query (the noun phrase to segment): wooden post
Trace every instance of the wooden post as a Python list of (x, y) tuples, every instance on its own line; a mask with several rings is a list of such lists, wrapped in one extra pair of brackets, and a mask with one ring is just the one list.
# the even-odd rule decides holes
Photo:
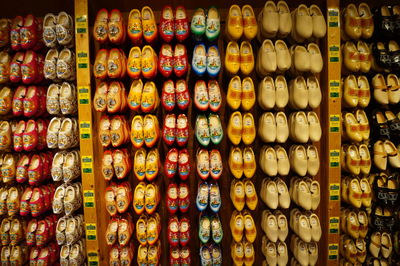
[(340, 199), (340, 185), (341, 175), (340, 160), (341, 138), (341, 91), (340, 87), (341, 73), (340, 31), (340, 19), (339, 0), (327, 0), (327, 17), (328, 27), (327, 31), (326, 60), (327, 72), (322, 86), (324, 89), (324, 105), (326, 106), (323, 111), (323, 124), (327, 133), (322, 140), (324, 144), (322, 166), (324, 178), (321, 178), (321, 191), (322, 199), (321, 204), (322, 208), (321, 213), (321, 225), (323, 229), (323, 235), (320, 244), (319, 261), (319, 265), (339, 265), (339, 243)]
[(79, 126), (80, 134), (80, 145), (82, 184), (84, 200), (84, 209), (86, 240), (86, 247), (88, 259), (88, 265), (103, 265), (100, 258), (104, 256), (104, 251), (99, 249), (99, 240), (102, 236), (98, 234), (98, 217), (97, 213), (100, 213), (100, 206), (96, 202), (101, 194), (99, 190), (95, 185), (95, 174), (93, 148), (91, 97), (90, 68), (89, 53), (88, 0), (75, 0), (75, 28), (77, 81)]

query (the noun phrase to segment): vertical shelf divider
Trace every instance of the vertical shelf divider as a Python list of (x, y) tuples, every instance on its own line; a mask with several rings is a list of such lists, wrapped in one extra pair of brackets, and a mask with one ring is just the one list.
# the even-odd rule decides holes
[(325, 75), (326, 80), (322, 81), (322, 87), (324, 96), (323, 101), (325, 108), (323, 108), (323, 126), (327, 134), (324, 134), (322, 152), (323, 156), (322, 161), (322, 168), (321, 189), (321, 223), (323, 235), (320, 244), (319, 261), (319, 265), (339, 265), (339, 249), (340, 229), (339, 225), (340, 219), (340, 196), (341, 174), (340, 160), (341, 140), (341, 62), (340, 39), (340, 0), (327, 0), (327, 22), (326, 56), (325, 61), (327, 72)]
[(77, 85), (80, 145), (81, 164), (82, 186), (84, 201), (83, 207), (84, 211), (86, 239), (87, 260), (89, 266), (103, 265), (104, 250), (99, 243), (102, 236), (98, 229), (101, 224), (98, 213), (101, 213), (100, 206), (97, 202), (99, 199), (101, 187), (96, 186), (95, 172), (98, 171), (94, 165), (94, 139), (92, 129), (91, 87), (89, 47), (89, 35), (88, 0), (74, 0), (75, 16), (75, 32), (76, 54)]

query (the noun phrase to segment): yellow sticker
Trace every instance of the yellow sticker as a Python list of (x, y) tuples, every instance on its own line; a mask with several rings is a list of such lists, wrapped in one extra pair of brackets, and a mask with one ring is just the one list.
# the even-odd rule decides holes
[(96, 223), (86, 223), (86, 234), (87, 240), (96, 240), (97, 238), (97, 228)]
[(339, 26), (339, 12), (338, 8), (329, 8), (328, 11), (328, 27), (333, 27), (338, 28)]
[(338, 244), (328, 244), (328, 260), (336, 260), (338, 259), (339, 249)]
[(93, 161), (92, 156), (82, 156), (82, 163), (81, 161), (82, 167), (82, 171), (84, 174), (88, 174), (93, 173)]
[(90, 92), (88, 87), (86, 86), (78, 86), (78, 96), (79, 104), (90, 104)]
[(335, 115), (330, 115), (329, 120), (329, 132), (332, 133), (339, 133), (340, 131), (340, 115), (336, 114), (337, 115), (333, 114)]
[(99, 265), (99, 256), (97, 251), (88, 251), (87, 256), (88, 254), (88, 260), (89, 266), (94, 266)]
[(87, 208), (94, 208), (95, 206), (95, 197), (94, 190), (84, 190), (84, 207)]
[(334, 168), (339, 167), (340, 161), (340, 150), (338, 150), (334, 149), (329, 151), (329, 162), (330, 167)]
[(78, 34), (82, 34), (87, 33), (88, 24), (87, 21), (87, 16), (85, 15), (81, 15), (83, 16), (76, 17), (76, 33)]
[(330, 201), (331, 200), (339, 200), (340, 196), (340, 183), (330, 183), (329, 188)]
[(340, 49), (339, 45), (330, 45), (329, 48), (329, 61), (332, 62), (339, 62), (340, 56)]
[(89, 121), (81, 121), (80, 124), (80, 138), (83, 139), (90, 139), (91, 137), (91, 125)]
[(329, 83), (329, 97), (332, 98), (340, 98), (340, 80), (330, 80)]
[(89, 60), (88, 51), (79, 50), (81, 51), (77, 51), (77, 64), (78, 68), (88, 68), (89, 64)]
[(329, 220), (329, 233), (332, 234), (338, 234), (339, 232), (339, 224), (340, 218), (338, 217), (330, 217)]

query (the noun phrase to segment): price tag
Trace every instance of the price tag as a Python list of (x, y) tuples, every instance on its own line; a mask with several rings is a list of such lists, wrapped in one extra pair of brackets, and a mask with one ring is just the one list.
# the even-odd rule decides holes
[[(92, 173), (93, 173), (93, 161), (92, 156), (82, 156), (82, 172), (87, 174)], [(94, 198), (93, 201), (94, 203)]]
[(77, 17), (76, 18), (76, 33), (79, 34), (83, 34), (87, 33), (88, 24), (87, 23), (87, 16), (85, 15)]
[(83, 139), (90, 139), (91, 137), (91, 125), (89, 121), (81, 121), (80, 124), (80, 138)]
[(94, 190), (84, 190), (84, 207), (87, 208), (94, 208), (95, 206), (95, 197)]
[(329, 94), (330, 98), (340, 98), (340, 81), (338, 80), (330, 80), (329, 83)]
[(339, 249), (338, 244), (329, 244), (328, 247), (328, 260), (337, 260), (338, 258), (338, 251)]
[(79, 104), (90, 104), (89, 89), (87, 86), (78, 86), (78, 94)]
[(340, 52), (339, 45), (330, 45), (329, 48), (329, 61), (332, 62), (339, 62), (340, 54)]
[(86, 226), (86, 234), (87, 240), (96, 240), (97, 238), (97, 227), (95, 223), (87, 223)]
[(334, 28), (338, 28), (339, 26), (339, 10), (336, 8), (329, 8), (328, 11), (328, 27)]
[(338, 201), (340, 198), (340, 183), (331, 183), (329, 187), (329, 195), (330, 195), (329, 199), (333, 201)]
[(89, 266), (95, 266), (99, 265), (99, 259), (98, 252), (94, 251), (89, 251), (88, 254), (88, 260)]
[(329, 122), (329, 126), (330, 130), (328, 130), (332, 133), (339, 133), (340, 131), (340, 116), (338, 115), (330, 115)]
[(331, 168), (334, 168), (339, 167), (340, 161), (340, 150), (330, 150), (329, 155), (329, 164)]
[(332, 234), (338, 234), (339, 232), (339, 219), (341, 218), (337, 217), (330, 217), (329, 222), (329, 233)]
[(78, 51), (77, 54), (77, 60), (78, 68), (80, 68), (84, 69), (88, 68), (89, 63), (88, 52), (86, 51)]

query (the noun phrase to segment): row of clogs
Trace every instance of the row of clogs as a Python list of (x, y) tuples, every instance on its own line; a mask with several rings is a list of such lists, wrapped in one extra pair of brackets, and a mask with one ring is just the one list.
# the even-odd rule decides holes
[[(38, 119), (36, 120), (29, 120), (26, 122), (22, 120), (17, 123), (15, 130), (13, 133), (12, 139), (9, 140), (13, 142), (13, 147), (15, 151), (19, 152), (23, 151), (42, 150), (47, 147), (46, 138), (47, 134), (48, 120)], [(8, 134), (2, 136), (2, 138), (9, 138)], [(3, 144), (5, 147), (9, 146), (7, 143)]]
[[(202, 265), (222, 265), (222, 251), (220, 245), (212, 244), (202, 244), (200, 248), (200, 260)], [(189, 263), (187, 263), (187, 259), (183, 256), (186, 256), (181, 254), (181, 265), (188, 265), (190, 264), (190, 260), (189, 259)], [(188, 255), (188, 251), (184, 251), (187, 253)]]
[(397, 180), (395, 175), (388, 175), (384, 173), (380, 173), (375, 176), (373, 182), (374, 189), (378, 195), (377, 197), (381, 202), (387, 206), (392, 206), (396, 205), (398, 197), (397, 194), (398, 194), (399, 186), (399, 181)]
[(381, 141), (383, 140), (379, 140), (374, 143), (373, 148), (373, 157), (374, 165), (380, 170), (384, 171), (386, 170), (388, 166), (388, 161), (391, 168), (400, 168), (400, 152), (393, 142), (392, 142), (388, 140)]
[[(28, 246), (34, 246), (41, 247), (45, 246), (55, 237), (56, 233), (56, 228), (57, 218), (54, 214), (43, 218), (39, 220), (35, 219), (30, 220), (26, 228), (25, 233), (26, 242)], [(19, 225), (15, 224), (14, 226), (18, 227), (22, 227), (22, 224)], [(20, 230), (25, 230), (21, 228)]]
[[(198, 141), (202, 146), (207, 147), (211, 143), (218, 145), (223, 140), (224, 133), (221, 120), (218, 114), (210, 113), (207, 118), (206, 115), (202, 114), (197, 115), (196, 119), (195, 130), (195, 136)], [(254, 120), (253, 125), (254, 127)], [(228, 135), (229, 137), (229, 130)], [(237, 136), (234, 137), (237, 138)]]
[(63, 180), (64, 183), (70, 182), (80, 177), (81, 171), (81, 165), (80, 154), (79, 150), (73, 150), (71, 151), (62, 151), (55, 153), (52, 161), (51, 170), (51, 174), (53, 181), (57, 182)]
[(39, 117), (45, 114), (46, 110), (46, 90), (44, 87), (34, 86), (19, 86), (14, 92), (9, 86), (4, 86), (0, 91), (0, 100), (1, 98), (0, 107), (0, 114), (3, 115), (9, 114), (12, 111), (14, 117), (22, 116), (29, 117)]
[[(366, 239), (353, 239), (347, 235), (343, 234), (342, 234), (340, 239), (339, 246), (339, 254), (345, 259), (349, 262), (353, 264), (359, 263), (361, 264), (365, 262), (367, 255), (367, 244), (365, 240)], [(342, 264), (345, 265), (347, 264)]]
[(147, 184), (143, 182), (140, 182), (136, 187), (134, 191), (133, 200), (133, 205), (134, 209), (137, 214), (141, 214), (145, 212), (150, 215), (154, 213), (156, 210), (161, 198), (159, 187), (155, 184), (151, 183)]
[(257, 206), (258, 202), (258, 199), (257, 192), (253, 183), (253, 182), (247, 179), (248, 180), (243, 181), (239, 180), (234, 180), (231, 182), (230, 193), (230, 197), (234, 206), (237, 209), (235, 210), (242, 211), (246, 205), (249, 210), (255, 210)]
[(225, 63), (225, 68), (227, 72), (231, 75), (236, 75), (240, 71), (243, 75), (248, 76), (253, 70), (255, 65), (255, 61), (251, 43), (247, 41), (242, 41), (239, 48), (238, 42), (232, 41), (228, 43), (226, 48)]
[(1, 248), (1, 261), (5, 263), (13, 263), (17, 265), (23, 265), (26, 263), (44, 263), (42, 264), (51, 263), (56, 263), (59, 258), (59, 249), (56, 242), (52, 242), (47, 246), (42, 248), (34, 247), (30, 249), (25, 245), (9, 245), (11, 246), (6, 245)]
[(278, 240), (284, 242), (288, 236), (289, 230), (288, 222), (286, 216), (279, 210), (275, 210), (273, 214), (270, 210), (264, 210), (262, 213), (261, 223), (261, 227), (269, 241), (276, 243)]
[(79, 145), (79, 133), (78, 122), (76, 118), (69, 118), (53, 117), (50, 121), (47, 132), (46, 140), (48, 148), (52, 149), (56, 149), (56, 148), (64, 150), (65, 149), (74, 148)]
[[(342, 88), (343, 96), (343, 102), (346, 107), (354, 108), (355, 107), (366, 108), (369, 104), (371, 99), (371, 95), (369, 82), (366, 76), (361, 76), (349, 75), (343, 79), (341, 84)], [(392, 98), (394, 95), (390, 90), (388, 93)]]
[[(189, 134), (188, 117), (184, 114), (180, 114), (176, 117), (174, 113), (171, 114), (167, 114), (164, 118), (164, 123), (162, 131), (163, 140), (168, 146), (172, 146), (175, 142), (180, 147), (185, 147), (188, 141)], [(214, 132), (215, 128), (210, 128), (210, 131)], [(214, 125), (210, 123), (209, 126)]]
[(210, 175), (214, 180), (218, 180), (222, 174), (223, 168), (222, 158), (220, 153), (219, 150), (215, 149), (209, 151), (205, 149), (198, 149), (197, 153), (196, 154), (196, 160), (197, 168), (196, 166), (198, 176), (205, 181)]
[(367, 73), (370, 71), (372, 64), (372, 53), (368, 44), (362, 41), (358, 41), (357, 44), (350, 41), (343, 43), (342, 48), (343, 65), (347, 71), (354, 72), (358, 72)]
[[(199, 80), (195, 82), (194, 93), (194, 103), (197, 108), (201, 111), (206, 111), (209, 109), (213, 112), (218, 112), (222, 105), (222, 99), (221, 90), (217, 80), (209, 80), (207, 84), (204, 80)], [(167, 111), (171, 111), (175, 105), (175, 96), (172, 96), (172, 99), (168, 101), (168, 100), (164, 101), (165, 98), (163, 96), (163, 106)], [(167, 94), (172, 95), (172, 91)], [(180, 99), (177, 94), (176, 98)], [(168, 103), (170, 104), (165, 104), (165, 102)]]
[(254, 106), (256, 99), (255, 90), (253, 81), (251, 77), (245, 77), (242, 81), (239, 76), (234, 76), (230, 81), (228, 87), (227, 97), (226, 99), (227, 103), (232, 110), (237, 110), (240, 106), (243, 111), (249, 111)]
[(129, 174), (132, 169), (132, 162), (130, 158), (130, 155), (127, 149), (118, 149), (114, 150), (106, 150), (103, 152), (101, 169), (102, 175), (106, 181), (110, 181), (115, 175), (119, 179), (123, 179)]
[(234, 239), (234, 242), (239, 243), (243, 240), (245, 240), (249, 242), (250, 243), (254, 243), (255, 240), (257, 235), (257, 231), (255, 223), (250, 213), (246, 210), (242, 212), (235, 210), (232, 213), (230, 221), (230, 226), (232, 234), (232, 238)]
[(211, 78), (217, 77), (220, 71), (222, 66), (221, 61), (219, 50), (217, 45), (213, 45), (206, 47), (206, 44), (200, 43), (194, 47), (192, 61), (191, 63), (193, 72), (198, 76), (203, 76), (207, 73)]
[[(102, 80), (107, 78), (116, 79), (121, 79), (126, 76), (127, 68), (127, 59), (123, 50), (116, 48), (110, 50), (104, 49), (99, 50), (96, 54), (95, 61), (93, 67), (93, 74), (96, 79), (100, 79)], [(142, 68), (138, 70), (142, 72), (143, 77), (147, 78), (151, 78), (155, 76), (157, 72), (157, 56), (155, 52), (151, 46), (145, 46), (142, 50), (142, 54), (141, 58), (142, 64)]]
[(400, 85), (400, 82), (398, 78), (395, 74), (388, 74), (385, 79), (384, 75), (380, 74), (376, 74), (372, 79), (372, 83), (374, 99), (380, 104), (384, 105), (387, 104), (398, 104), (400, 101), (400, 93), (399, 89)]
[(370, 133), (370, 127), (368, 117), (363, 109), (357, 109), (354, 114), (350, 112), (343, 112), (342, 115), (343, 130), (342, 131), (342, 137), (352, 142), (358, 143), (364, 140), (365, 141), (369, 139)]
[(285, 1), (280, 1), (276, 4), (272, 1), (266, 1), (266, 2), (262, 10), (258, 15), (259, 35), (259, 41), (262, 38), (274, 38), (276, 37), (283, 38), (291, 34), (292, 38), (298, 42), (302, 42), (306, 39), (315, 38), (323, 38), (326, 33), (326, 22), (323, 14), (317, 5), (312, 5), (308, 8), (303, 4), (299, 5), (296, 9), (291, 12)]
[(265, 110), (269, 110), (274, 108), (283, 109), (289, 102), (289, 106), (293, 109), (304, 109), (308, 107), (315, 109), (320, 105), (322, 98), (321, 88), (317, 77), (312, 75), (306, 78), (299, 76), (289, 82), (289, 88), (284, 76), (277, 76), (274, 81), (273, 77), (267, 76), (259, 83), (258, 90), (258, 104)]
[[(202, 244), (207, 244), (212, 238), (212, 241), (216, 244), (220, 244), (223, 238), (223, 235), (222, 224), (218, 215), (219, 214), (216, 214), (208, 216), (207, 214), (201, 213), (199, 217), (199, 228), (198, 235), (200, 240)], [(187, 240), (189, 240), (190, 236), (186, 236)], [(189, 226), (186, 226), (187, 231), (188, 230)]]
[[(134, 252), (135, 254), (133, 243), (131, 242), (130, 244), (122, 247), (122, 246), (115, 245), (110, 248), (109, 253), (109, 264), (112, 265), (119, 265), (125, 263), (128, 265), (132, 264), (134, 260)], [(145, 254), (146, 260), (146, 264), (147, 262), (147, 245), (146, 248), (146, 256)], [(158, 261), (158, 256), (154, 259)], [(153, 249), (152, 252), (154, 252)]]
[(21, 209), (21, 202), (23, 190), (21, 188), (17, 187), (11, 187), (9, 188), (3, 187), (1, 188), (0, 189), (0, 196), (2, 197), (0, 203), (0, 214), (3, 215), (7, 215), (11, 217), (19, 213), (25, 214), (25, 207), (30, 205), (26, 204)]
[[(189, 187), (187, 184), (182, 182), (179, 185), (175, 183), (171, 183), (168, 185), (167, 192), (167, 199), (166, 201), (167, 209), (170, 214), (174, 214), (178, 212), (182, 213), (186, 213), (188, 211), (190, 204), (190, 196), (189, 191), (190, 193)], [(214, 194), (215, 189), (214, 187), (213, 192)]]
[(73, 19), (70, 15), (65, 12), (61, 12), (57, 14), (59, 15), (55, 15), (51, 13), (46, 14), (43, 20), (43, 40), (46, 46), (50, 48), (54, 48), (58, 45), (68, 47), (74, 46), (74, 28)]
[(73, 83), (63, 82), (61, 85), (54, 83), (49, 86), (47, 90), (46, 105), (47, 112), (52, 115), (73, 115), (78, 112), (77, 93), (77, 89)]
[(341, 184), (342, 187), (341, 192), (341, 196), (343, 201), (351, 205), (356, 208), (361, 208), (362, 205), (367, 208), (371, 207), (372, 201), (373, 196), (371, 186), (369, 182), (366, 178), (360, 178), (362, 179), (357, 178), (343, 177)]
[(367, 144), (362, 144), (358, 146), (353, 144), (349, 145), (347, 144), (342, 145), (341, 160), (341, 166), (342, 170), (354, 175), (360, 175), (358, 174), (368, 175), (370, 172), (372, 166), (370, 153)]
[[(1, 241), (2, 245), (16, 245), (24, 240), (27, 233), (26, 222), (19, 219), (15, 217), (13, 218), (7, 218), (7, 217), (1, 220), (1, 232), (2, 236)], [(49, 224), (51, 223), (54, 230), (54, 221), (53, 216), (49, 217)], [(38, 233), (38, 238), (43, 237), (44, 239), (43, 233), (49, 233), (42, 230)], [(36, 238), (36, 233), (33, 231), (33, 238)], [(41, 246), (46, 243), (40, 243)], [(43, 221), (44, 223), (48, 223), (44, 220)]]
[(391, 234), (386, 232), (374, 232), (371, 236), (369, 247), (369, 250), (373, 257), (378, 258), (380, 253), (386, 260), (392, 253), (393, 249), (393, 245), (392, 241)]
[(307, 243), (297, 236), (293, 234), (290, 243), (290, 248), (293, 254), (290, 264), (296, 266), (309, 265), (313, 266), (317, 264), (318, 258), (318, 244), (314, 242)]
[(262, 265), (264, 266), (271, 265), (276, 265), (283, 266), (288, 264), (289, 253), (287, 247), (286, 243), (282, 241), (274, 242), (268, 240), (266, 236), (263, 236), (261, 249), (263, 254), (265, 258)]
[(397, 72), (400, 68), (400, 64), (398, 61), (398, 55), (400, 48), (399, 44), (395, 40), (391, 40), (386, 42), (378, 42), (371, 44), (371, 48), (373, 56), (372, 59), (372, 69), (377, 72), (391, 72), (389, 71)]
[(56, 234), (55, 237), (59, 246), (66, 244), (67, 245), (72, 245), (77, 242), (83, 237), (85, 232), (84, 223), (84, 218), (82, 214), (80, 214), (73, 216), (66, 216), (60, 217), (57, 223), (56, 230), (55, 229)]
[[(242, 38), (242, 35), (246, 39), (250, 41), (256, 37), (258, 31), (258, 27), (253, 9), (250, 5), (245, 5), (241, 8), (237, 5), (231, 5), (228, 12), (226, 20), (228, 26), (225, 29), (225, 34), (228, 39), (233, 40), (238, 40)], [(193, 26), (193, 19), (192, 24)]]
[(125, 116), (120, 115), (112, 116), (103, 115), (100, 120), (99, 137), (101, 145), (105, 148), (112, 147), (117, 147), (125, 144), (129, 142), (130, 138), (131, 130)]
[(365, 211), (360, 209), (358, 209), (354, 211), (351, 209), (341, 208), (340, 227), (342, 232), (345, 233), (350, 236), (354, 239), (362, 238), (363, 239), (367, 237), (368, 231), (369, 217)]
[(158, 118), (154, 115), (148, 114), (144, 116), (144, 117), (140, 115), (136, 115), (132, 120), (131, 128), (130, 137), (132, 143), (135, 148), (141, 148), (145, 146), (148, 148), (154, 147), (157, 143), (161, 136), (161, 133)]
[[(19, 58), (12, 58), (7, 52), (3, 51), (0, 52), (0, 68), (1, 72), (0, 77), (0, 84), (4, 84), (11, 81), (11, 74), (13, 76), (12, 80), (18, 83), (21, 79), (24, 84), (37, 84), (43, 81), (44, 77), (43, 70), (44, 72), (44, 64), (45, 60), (43, 55), (35, 53), (35, 52), (30, 50), (23, 54), (17, 54)], [(18, 59), (22, 59), (22, 63), (18, 63)], [(14, 68), (10, 68), (12, 64)]]
[(240, 179), (243, 175), (247, 178), (252, 178), (256, 171), (256, 158), (253, 149), (248, 146), (242, 150), (238, 147), (234, 147), (230, 150), (228, 163), (229, 165), (230, 171), (235, 178)]
[(229, 120), (227, 132), (228, 137), (232, 144), (237, 145), (242, 141), (245, 145), (249, 145), (253, 143), (255, 139), (256, 135), (256, 131), (255, 127), (254, 118), (251, 113), (244, 113), (242, 116), (242, 112), (237, 111), (232, 113)]
[[(181, 44), (176, 44), (173, 50), (171, 45), (167, 44), (163, 44), (160, 49), (159, 56), (158, 65), (157, 67), (160, 73), (166, 78), (168, 78), (174, 73), (176, 77), (180, 78), (185, 76), (188, 70), (189, 65), (187, 51), (185, 46)], [(141, 48), (137, 47), (132, 48), (130, 53), (134, 53), (133, 56), (129, 55), (128, 64), (128, 75), (132, 78), (140, 78), (140, 68), (141, 64), (140, 59), (140, 49)]]
[(58, 214), (64, 213), (67, 215), (71, 214), (82, 206), (82, 201), (83, 196), (81, 183), (77, 182), (78, 183), (66, 184), (62, 184), (55, 190), (53, 199), (52, 203), (52, 207), (53, 213)]
[(375, 109), (372, 113), (373, 136), (378, 139), (392, 139), (400, 134), (400, 112), (396, 115), (390, 110)]
[[(181, 247), (187, 246), (190, 240), (190, 221), (185, 217), (178, 218), (177, 216), (173, 216), (169, 218), (168, 223), (168, 241), (171, 247), (176, 247), (180, 245)], [(216, 219), (212, 218), (211, 219), (214, 224), (213, 225), (214, 227), (215, 223), (219, 225), (220, 227), (220, 222), (214, 220)], [(141, 244), (147, 242), (143, 241), (140, 241)], [(207, 219), (205, 215), (203, 219)], [(213, 233), (213, 237), (215, 235), (214, 231)], [(211, 232), (211, 228), (207, 228), (210, 230)], [(209, 234), (208, 232), (208, 236), (209, 238)], [(161, 227), (158, 228), (161, 229)], [(149, 240), (146, 241), (149, 242)]]
[[(112, 246), (117, 243), (121, 246), (125, 246), (129, 244), (130, 241), (133, 234), (134, 228), (132, 216), (128, 215), (124, 217), (112, 217), (107, 226), (105, 237), (106, 239), (106, 243), (108, 246)], [(159, 223), (159, 217), (155, 217), (153, 220), (153, 231), (151, 236), (158, 237), (158, 229), (160, 226), (156, 223)]]
[(112, 216), (114, 216), (120, 213), (125, 213), (129, 207), (132, 200), (132, 190), (130, 185), (127, 181), (120, 184), (112, 183), (106, 188), (104, 199), (105, 198), (107, 212)]
[(280, 178), (272, 179), (268, 178), (264, 178), (261, 185), (260, 193), (260, 197), (265, 204), (266, 204), (268, 208), (274, 210), (278, 208), (287, 209), (289, 208), (291, 202), (289, 192), (286, 183)]
[[(187, 149), (185, 148), (178, 151), (179, 150), (175, 148), (171, 148), (168, 152), (166, 156), (166, 160), (164, 162), (164, 172), (166, 176), (170, 179), (174, 178), (178, 172), (178, 174), (179, 178), (184, 181), (188, 179), (190, 172), (190, 162), (191, 162), (189, 153)], [(137, 175), (137, 178), (140, 179), (136, 173), (135, 171), (135, 175)]]
[(343, 24), (342, 28), (344, 31), (342, 34), (345, 39), (351, 38), (352, 39), (361, 39), (359, 38), (367, 39), (371, 38), (374, 32), (374, 24), (373, 15), (369, 7), (366, 3), (360, 3), (358, 7), (354, 4), (350, 4), (341, 12), (342, 16)]
[(321, 195), (321, 191), (319, 182), (310, 178), (305, 178), (293, 177), (290, 182), (290, 186), (289, 193), (292, 200), (295, 204), (301, 207), (305, 210), (309, 211), (311, 210), (315, 211), (318, 207), (320, 203)]
[(76, 243), (72, 245), (63, 245), (60, 250), (60, 264), (63, 265), (80, 265), (84, 263), (86, 259), (87, 254), (86, 253), (86, 243), (85, 238), (82, 238)]
[(204, 34), (208, 41), (212, 42), (218, 39), (220, 32), (220, 15), (218, 9), (214, 6), (210, 6), (208, 10), (201, 8), (197, 8), (194, 13), (192, 17), (190, 29), (192, 34), (196, 40), (201, 40)]
[[(166, 111), (171, 111), (177, 106), (181, 110), (186, 110), (190, 103), (190, 96), (188, 88), (185, 79), (181, 79), (176, 81), (170, 80), (165, 81), (163, 85), (162, 92), (161, 101), (163, 106)], [(217, 81), (213, 80), (208, 82), (208, 94), (210, 101), (209, 105), (211, 110), (216, 111), (220, 108), (221, 104), (221, 95), (219, 86)], [(128, 97), (129, 106), (133, 111), (138, 110), (139, 106), (138, 96), (139, 96), (138, 92), (141, 91), (141, 81), (134, 81), (132, 84), (130, 94)], [(201, 108), (208, 109), (208, 103), (203, 102)], [(195, 87), (195, 98), (196, 96), (196, 88), (197, 84), (201, 84), (201, 81), (197, 81)], [(138, 82), (139, 86), (133, 85)], [(215, 100), (215, 102), (211, 101)], [(196, 99), (195, 102), (196, 105)]]
[(217, 182), (212, 182), (208, 183), (207, 181), (203, 181), (198, 184), (198, 189), (196, 199), (196, 205), (197, 209), (201, 212), (206, 210), (209, 207), (212, 212), (217, 213), (218, 213), (221, 207), (222, 203), (221, 194), (219, 186)]
[(76, 73), (75, 54), (71, 49), (65, 48), (60, 51), (54, 48), (48, 51), (45, 58), (43, 69), (44, 78), (50, 80), (56, 81), (63, 80), (72, 81), (76, 79)]
[[(125, 87), (122, 82), (117, 81), (113, 81), (109, 83), (105, 82), (101, 82), (97, 85), (95, 95), (93, 100), (94, 102), (94, 109), (99, 112), (117, 113), (126, 111), (128, 104), (128, 100)], [(145, 84), (148, 85), (146, 97), (143, 100), (139, 97), (139, 107), (142, 105), (148, 108), (142, 108), (146, 111), (152, 111), (158, 105), (159, 99), (156, 87), (155, 87), (154, 83), (150, 82)]]
[(301, 240), (307, 243), (314, 242), (319, 242), (322, 234), (322, 231), (319, 218), (315, 213), (302, 212), (296, 208), (291, 210), (290, 217), (290, 227)]

